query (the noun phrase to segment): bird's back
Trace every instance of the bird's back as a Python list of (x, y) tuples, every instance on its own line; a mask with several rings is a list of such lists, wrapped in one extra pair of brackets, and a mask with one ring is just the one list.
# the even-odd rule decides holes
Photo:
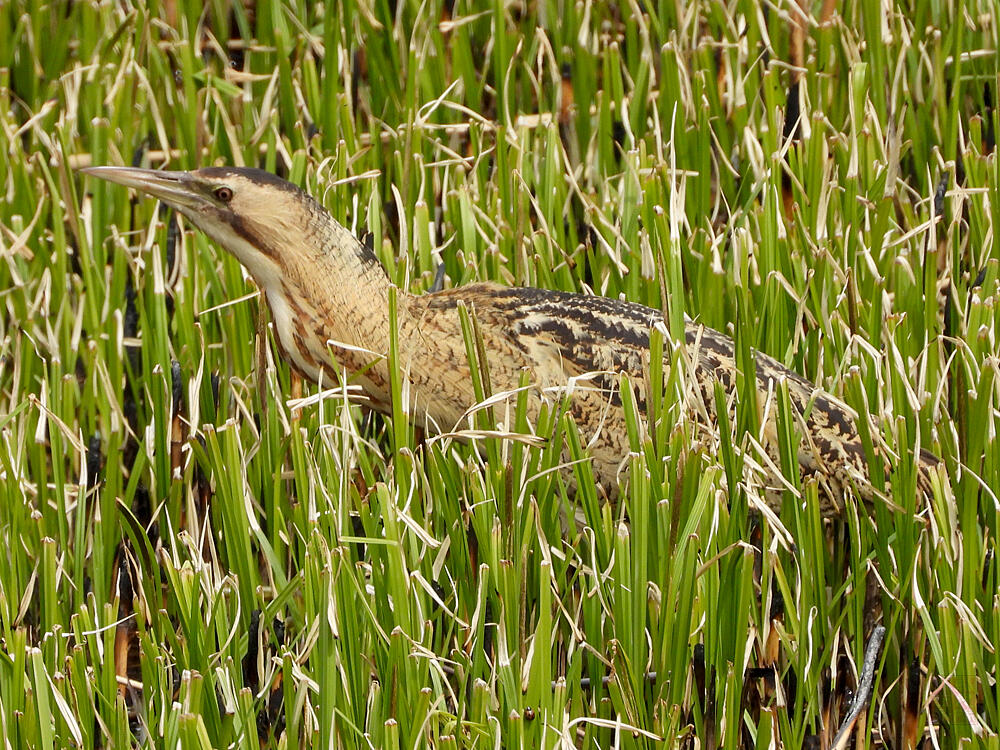
[[(570, 407), (590, 450), (595, 477), (610, 497), (618, 496), (620, 469), (630, 450), (619, 388), (622, 373), (635, 384), (636, 404), (645, 411), (645, 379), (649, 376), (650, 330), (664, 319), (660, 312), (646, 306), (614, 299), (531, 288), (509, 288), (491, 284), (477, 284), (411, 298), (421, 324), (424, 352), (431, 338), (449, 342), (446, 357), (454, 362), (452, 377), (458, 390), (450, 394), (447, 382), (440, 390), (446, 400), (470, 400), (469, 379), (464, 343), (458, 328), (457, 304), (462, 301), (476, 317), (488, 356), (493, 391), (516, 389), (522, 368), (527, 368), (539, 392), (555, 399), (570, 382), (574, 385)], [(855, 425), (856, 416), (847, 406), (767, 355), (756, 353), (756, 381), (761, 432), (747, 443), (748, 481), (764, 491), (759, 494), (772, 506), (779, 505), (786, 482), (781, 478), (778, 452), (776, 395), (781, 381), (786, 382), (800, 437), (798, 456), (801, 479), (817, 481), (824, 515), (837, 515), (851, 493), (869, 502), (873, 497), (864, 450)], [(730, 403), (731, 417), (738, 378), (734, 341), (717, 331), (691, 322), (686, 325), (681, 391), (678, 396), (710, 445), (717, 437), (715, 386), (719, 382)], [(921, 456), (923, 485), (937, 459), (926, 453)]]

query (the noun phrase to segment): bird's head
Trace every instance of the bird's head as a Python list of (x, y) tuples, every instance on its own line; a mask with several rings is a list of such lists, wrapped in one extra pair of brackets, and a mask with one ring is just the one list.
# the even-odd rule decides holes
[(85, 174), (132, 188), (156, 198), (183, 214), (188, 220), (232, 254), (250, 271), (259, 285), (267, 289), (292, 273), (315, 266), (323, 257), (339, 250), (350, 250), (362, 258), (365, 249), (310, 196), (297, 186), (265, 171), (238, 167), (210, 167), (192, 171), (163, 171), (135, 168), (101, 166), (80, 169)]

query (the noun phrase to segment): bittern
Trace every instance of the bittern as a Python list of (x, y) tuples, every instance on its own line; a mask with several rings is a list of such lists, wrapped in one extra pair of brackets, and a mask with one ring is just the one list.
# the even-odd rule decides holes
[[(616, 499), (630, 447), (620, 389), (622, 373), (638, 384), (648, 377), (651, 329), (663, 325), (663, 313), (643, 305), (596, 296), (531, 288), (509, 288), (493, 283), (478, 283), (416, 296), (397, 289), (398, 364), (409, 395), (408, 410), (432, 430), (448, 430), (460, 424), (477, 400), (458, 308), (462, 302), (476, 320), (493, 392), (517, 392), (524, 370), (530, 377), (529, 419), (537, 417), (544, 399), (568, 395), (569, 407), (587, 443), (594, 476), (609, 498)], [(300, 187), (258, 169), (217, 167), (181, 172), (96, 166), (80, 171), (151, 195), (177, 210), (247, 268), (270, 306), (276, 342), (290, 365), (308, 380), (336, 383), (343, 372), (362, 388), (376, 410), (391, 412), (389, 278), (372, 252)], [(867, 502), (877, 497), (851, 408), (770, 357), (756, 352), (756, 384), (761, 404), (771, 404), (783, 380), (801, 433), (797, 455), (802, 480), (816, 480), (823, 515), (838, 515), (850, 495)], [(687, 319), (683, 347), (691, 376), (683, 398), (690, 415), (707, 436), (717, 429), (715, 388), (718, 382), (731, 398), (737, 387), (737, 361), (733, 339)], [(767, 505), (778, 506), (788, 483), (780, 476), (776, 408), (764, 408), (753, 464)], [(923, 451), (917, 458), (919, 485), (925, 493), (938, 459)]]

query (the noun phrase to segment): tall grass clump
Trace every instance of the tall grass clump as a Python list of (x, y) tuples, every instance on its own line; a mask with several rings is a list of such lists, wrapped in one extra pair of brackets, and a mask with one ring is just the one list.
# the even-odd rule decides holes
[[(0, 2), (0, 738), (7, 747), (848, 747), (996, 747), (1000, 724), (999, 375), (1000, 255), (996, 8), (988, 0), (882, 3), (631, 2), (426, 0), (29, 2)], [(479, 409), (447, 435), (424, 435), (399, 398), (386, 418), (359, 404), (349, 382), (301, 383), (276, 352), (263, 301), (241, 266), (169, 213), (73, 171), (97, 163), (188, 169), (216, 163), (265, 167), (305, 187), (356, 234), (366, 233), (397, 287), (415, 292), (481, 279), (624, 298), (665, 311), (648, 382), (620, 382), (629, 423), (631, 479), (617, 508), (602, 502), (566, 402), (556, 398), (529, 424), (525, 394)], [(890, 457), (871, 472), (886, 499), (826, 521), (793, 467), (802, 435), (783, 390), (772, 394), (788, 488), (781, 514), (761, 514), (741, 465), (762, 406), (744, 384), (734, 422), (706, 441), (676, 403), (686, 373), (676, 340), (687, 314), (734, 337), (742, 363), (762, 350), (852, 405), (868, 450)], [(483, 401), (491, 396), (473, 310), (465, 311), (465, 346)], [(945, 465), (928, 500), (918, 498), (912, 453), (930, 449)], [(877, 624), (886, 628), (868, 692), (862, 683), (865, 650)]]

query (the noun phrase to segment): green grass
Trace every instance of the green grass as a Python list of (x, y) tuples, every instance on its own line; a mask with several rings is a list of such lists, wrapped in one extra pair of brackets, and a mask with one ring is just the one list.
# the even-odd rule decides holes
[[(1000, 716), (999, 438), (1000, 167), (992, 145), (997, 131), (998, 24), (991, 2), (846, 3), (827, 25), (813, 3), (803, 39), (800, 139), (782, 138), (793, 59), (796, 4), (688, 3), (490, 2), (328, 2), (325, 16), (305, 2), (44, 3), (16, 0), (0, 4), (0, 625), (0, 739), (8, 747), (119, 746), (261, 747), (574, 746), (795, 747), (832, 740), (857, 682), (874, 602), (887, 629), (871, 706), (856, 729), (857, 746), (997, 747)], [(294, 402), (291, 377), (270, 339), (258, 341), (260, 301), (236, 261), (190, 230), (173, 236), (151, 203), (74, 174), (74, 166), (134, 162), (180, 169), (219, 163), (268, 167), (307, 187), (346, 225), (374, 233), (376, 252), (400, 288), (426, 291), (444, 262), (449, 286), (482, 279), (619, 296), (663, 309), (675, 333), (685, 311), (820, 383), (872, 418), (868, 439), (903, 455), (920, 445), (945, 459), (948, 480), (922, 508), (906, 460), (881, 479), (896, 507), (850, 508), (841, 521), (823, 522), (810, 486), (775, 519), (759, 519), (738, 484), (741, 430), (702, 445), (673, 403), (680, 368), (672, 366), (648, 419), (632, 419), (632, 483), (620, 509), (600, 505), (585, 462), (575, 464), (576, 496), (553, 466), (586, 453), (563, 407), (528, 426), (523, 402), (478, 415), (468, 427), (489, 431), (501, 422), (549, 441), (424, 439), (400, 410), (386, 419), (347, 403), (341, 383)], [(786, 466), (799, 437), (778, 393)], [(579, 507), (586, 524), (567, 530), (562, 520)], [(737, 429), (756, 420), (744, 398)]]

